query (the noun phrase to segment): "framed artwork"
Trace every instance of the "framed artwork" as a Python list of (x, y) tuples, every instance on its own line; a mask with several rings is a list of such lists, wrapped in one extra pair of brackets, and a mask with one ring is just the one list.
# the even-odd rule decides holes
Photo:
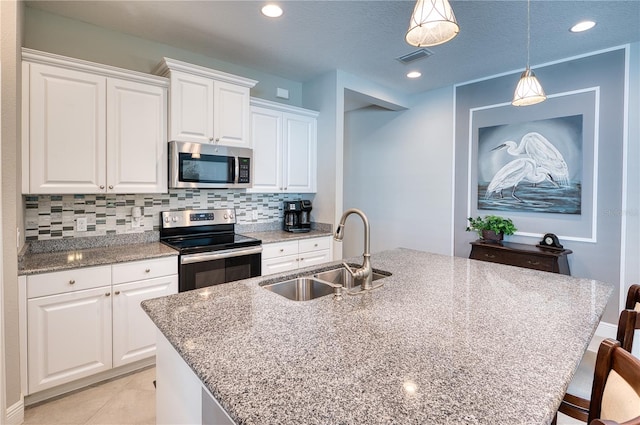
[(583, 126), (583, 115), (573, 115), (522, 123), (496, 125), (478, 129), (477, 208), (484, 210), (525, 211), (544, 213), (581, 214), (581, 202)]
[(514, 107), (509, 102), (470, 109), (468, 184), (468, 216), (495, 214), (510, 217), (518, 223), (518, 235), (539, 237), (540, 229), (563, 229), (562, 238), (570, 240), (595, 241), (597, 196), (599, 87), (551, 95), (545, 102), (527, 107)]

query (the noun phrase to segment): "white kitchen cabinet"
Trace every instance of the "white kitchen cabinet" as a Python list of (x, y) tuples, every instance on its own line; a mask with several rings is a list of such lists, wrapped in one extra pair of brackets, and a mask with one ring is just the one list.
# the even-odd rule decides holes
[(251, 132), (253, 141), (254, 157), (254, 175), (252, 192), (259, 192), (278, 193), (282, 192), (301, 193), (314, 193), (317, 189), (316, 177), (317, 173), (317, 112), (252, 98), (251, 121)]
[(28, 193), (93, 193), (104, 191), (106, 175), (105, 171), (106, 155), (106, 80), (103, 76), (47, 65), (26, 63), (26, 78), (22, 101), (27, 103), (28, 132), (23, 142), (28, 144), (28, 168), (29, 174), (24, 176), (29, 183)]
[(143, 301), (149, 299), (178, 293), (178, 279), (177, 274), (143, 281), (119, 284), (113, 286), (113, 366), (116, 367), (155, 355), (155, 326), (139, 304)]
[(164, 58), (154, 72), (170, 78), (169, 139), (183, 142), (212, 143), (228, 146), (251, 147), (250, 128), (250, 88), (254, 87), (257, 81), (167, 58)]
[(25, 287), (20, 293), (20, 302), (26, 312), (20, 314), (21, 321), (27, 322), (21, 326), (21, 349), (26, 367), (23, 375), (27, 377), (28, 388), (23, 388), (24, 394), (32, 394), (151, 357), (155, 355), (155, 326), (141, 308), (140, 303), (147, 299), (178, 293), (177, 256), (103, 266), (83, 268), (28, 276), (22, 281)]
[(331, 245), (331, 237), (321, 237), (265, 244), (263, 244), (262, 261), (262, 276), (294, 270), (300, 268), (332, 261)]
[(167, 192), (168, 176), (166, 137), (166, 89), (162, 87), (119, 79), (109, 78), (107, 82), (107, 191), (115, 193), (160, 193)]
[[(30, 298), (26, 301), (27, 309), (27, 338), (28, 386), (30, 393), (43, 390), (110, 369), (112, 365), (112, 340), (110, 267), (98, 267), (80, 270), (78, 274), (70, 271), (52, 273), (27, 277), (27, 292)], [(77, 290), (75, 285), (79, 288), (91, 288)]]
[(166, 96), (168, 81), (162, 78), (23, 48), (23, 139), (22, 143), (23, 171), (23, 193), (160, 193), (167, 191)]

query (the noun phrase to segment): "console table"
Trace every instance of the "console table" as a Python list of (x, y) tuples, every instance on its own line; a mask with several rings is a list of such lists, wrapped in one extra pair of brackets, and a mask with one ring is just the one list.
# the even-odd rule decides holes
[(480, 240), (471, 243), (472, 247), (469, 258), (484, 261), (516, 266), (545, 271), (563, 274), (570, 275), (570, 271), (567, 256), (573, 252), (567, 249), (554, 249), (519, 243), (503, 242), (487, 242)]

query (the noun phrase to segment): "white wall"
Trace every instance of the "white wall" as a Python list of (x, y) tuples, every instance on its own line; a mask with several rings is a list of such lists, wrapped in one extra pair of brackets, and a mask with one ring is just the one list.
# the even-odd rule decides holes
[[(18, 212), (21, 208), (18, 178), (20, 171), (19, 143), (20, 139), (20, 98), (21, 76), (19, 61), (22, 29), (22, 2), (0, 1), (0, 27), (1, 31), (0, 44), (0, 64), (2, 103), (1, 128), (0, 126), (2, 145), (0, 158), (1, 162), (2, 230), (2, 261), (3, 311), (2, 323), (4, 335), (6, 398), (7, 407), (11, 412), (7, 420), (9, 424), (21, 421), (22, 403), (20, 380), (20, 368), (18, 316), (17, 249), (16, 242), (16, 229), (21, 222)], [(0, 418), (6, 413), (2, 412)]]
[[(318, 222), (337, 224), (344, 209), (343, 204), (343, 168), (345, 105), (345, 97), (346, 93), (356, 94), (388, 109), (399, 110), (406, 109), (407, 100), (405, 96), (387, 88), (338, 70), (320, 76), (313, 80), (305, 83), (303, 87), (303, 106), (320, 112), (318, 124), (318, 192), (314, 200), (312, 218)], [(333, 251), (335, 259), (343, 258), (342, 251), (343, 244), (335, 241)]]
[[(452, 86), (414, 96), (411, 100), (407, 111), (391, 111), (376, 107), (356, 110), (345, 114), (344, 170), (344, 208), (360, 208), (367, 214), (371, 225), (371, 248), (373, 252), (400, 247), (405, 247), (449, 255), (452, 249), (451, 232), (452, 209), (453, 109), (453, 91)], [(359, 220), (350, 218), (347, 222), (343, 251), (344, 257), (361, 255), (363, 251), (363, 226)]]

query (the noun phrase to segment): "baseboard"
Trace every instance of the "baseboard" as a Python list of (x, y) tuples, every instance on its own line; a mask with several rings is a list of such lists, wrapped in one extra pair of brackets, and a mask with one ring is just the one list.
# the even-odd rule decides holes
[(24, 397), (21, 396), (19, 401), (15, 403), (7, 409), (6, 414), (6, 425), (21, 425), (24, 421)]
[(617, 335), (617, 325), (604, 322), (600, 322), (592, 339), (589, 345), (588, 349), (591, 351), (597, 352), (600, 344), (604, 339), (609, 338), (615, 339)]

